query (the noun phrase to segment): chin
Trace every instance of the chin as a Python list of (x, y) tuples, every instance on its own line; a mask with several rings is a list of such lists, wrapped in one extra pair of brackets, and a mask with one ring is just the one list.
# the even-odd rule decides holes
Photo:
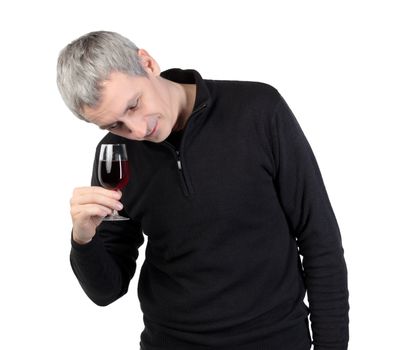
[(170, 133), (170, 132), (159, 130), (160, 131), (159, 134), (155, 135), (155, 139), (152, 141), (157, 142), (162, 142), (164, 141), (169, 137)]

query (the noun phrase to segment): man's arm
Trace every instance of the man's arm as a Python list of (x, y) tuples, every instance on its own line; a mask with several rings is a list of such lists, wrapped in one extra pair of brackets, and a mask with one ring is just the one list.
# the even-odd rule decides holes
[(342, 350), (347, 349), (348, 337), (348, 300), (347, 271), (343, 253), (340, 231), (323, 182), (319, 168), (311, 148), (296, 119), (283, 98), (275, 109), (271, 122), (272, 150), (276, 168), (275, 185), (291, 231), (296, 238), (300, 253), (303, 257), (304, 276), (308, 295), (314, 346), (314, 350)]
[(136, 260), (138, 256), (138, 249), (142, 244), (144, 240), (140, 225), (130, 220), (129, 221), (113, 222), (104, 222), (96, 229), (96, 234), (90, 242), (83, 245), (76, 242), (72, 239), (72, 246), (70, 256), (71, 266), (81, 286), (90, 299), (99, 306), (105, 306), (115, 301), (127, 292), (130, 281), (135, 272), (136, 266)]
[(126, 293), (131, 279), (135, 272), (138, 249), (143, 243), (144, 239), (140, 222), (131, 220), (117, 222), (101, 221), (104, 216), (112, 213), (113, 209), (122, 210), (121, 193), (113, 190), (108, 190), (101, 187), (97, 175), (97, 168), (100, 148), (98, 147), (95, 155), (91, 182), (92, 186), (75, 189), (71, 200), (71, 213), (73, 225), (71, 240), (71, 247), (70, 259), (72, 268), (83, 289), (90, 299), (98, 305), (103, 306), (110, 304)]

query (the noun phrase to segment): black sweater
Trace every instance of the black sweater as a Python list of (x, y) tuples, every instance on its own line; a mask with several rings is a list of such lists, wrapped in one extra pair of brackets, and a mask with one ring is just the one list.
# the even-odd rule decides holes
[[(339, 229), (313, 152), (293, 114), (277, 90), (267, 84), (247, 82), (203, 80), (197, 72), (174, 69), (162, 73), (163, 77), (181, 83), (197, 83), (197, 95), (194, 110), (182, 135), (173, 136), (161, 143), (130, 141), (109, 133), (100, 143), (127, 143), (132, 178), (123, 192), (124, 213), (132, 219), (126, 222), (102, 223), (92, 241), (82, 246), (72, 241), (71, 262), (74, 271), (85, 292), (97, 305), (107, 305), (126, 293), (129, 283), (135, 272), (138, 249), (143, 242), (143, 231), (148, 239), (145, 260), (141, 268), (138, 291), (145, 327), (141, 337), (141, 350), (206, 350), (210, 349), (235, 350), (302, 350), (311, 348), (307, 318), (309, 311), (315, 349), (347, 349), (348, 335), (348, 303), (347, 274)], [(99, 185), (97, 178), (97, 147), (92, 184)], [(308, 291), (309, 309), (302, 301)]]

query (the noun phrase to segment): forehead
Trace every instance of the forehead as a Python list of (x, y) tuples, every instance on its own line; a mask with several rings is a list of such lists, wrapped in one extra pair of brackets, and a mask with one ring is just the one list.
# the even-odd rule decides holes
[(141, 84), (144, 78), (143, 76), (131, 75), (125, 73), (114, 71), (108, 76), (108, 78), (101, 83), (103, 90), (110, 91), (108, 90), (120, 88), (127, 85), (137, 83)]
[(141, 92), (145, 88), (146, 78), (142, 76), (134, 76), (119, 72), (112, 72), (106, 80), (101, 83), (101, 105), (110, 103), (114, 101), (119, 100), (125, 99), (136, 92)]
[(83, 113), (88, 121), (92, 123), (98, 124), (106, 118), (109, 117), (118, 117), (132, 100), (142, 93), (146, 86), (146, 82), (147, 78), (142, 76), (134, 76), (118, 72), (112, 72), (106, 80), (101, 83), (101, 96), (99, 104), (95, 107), (84, 106)]

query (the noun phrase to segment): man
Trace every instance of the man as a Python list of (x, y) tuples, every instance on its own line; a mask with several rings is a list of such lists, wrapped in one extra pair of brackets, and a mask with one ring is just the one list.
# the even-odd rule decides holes
[[(312, 346), (307, 318), (310, 311), (314, 349), (348, 349), (348, 303), (347, 274), (339, 229), (314, 155), (295, 117), (277, 90), (263, 83), (205, 80), (194, 70), (172, 69), (162, 73), (157, 63), (148, 53), (117, 33), (93, 32), (79, 38), (62, 50), (58, 62), (58, 87), (66, 104), (76, 116), (109, 132), (100, 143), (123, 143), (127, 145), (131, 177), (122, 193), (101, 188), (97, 178), (98, 146), (91, 187), (75, 188), (71, 202), (71, 212), (73, 224), (71, 258), (72, 268), (85, 292), (97, 305), (107, 305), (124, 295), (135, 272), (138, 249), (143, 244), (143, 232), (148, 238), (145, 261), (140, 271), (139, 296), (145, 327), (141, 335), (141, 349), (184, 350), (204, 349), (243, 350), (263, 349), (282, 350), (306, 350)], [(101, 221), (116, 208), (131, 219), (120, 223)], [(309, 309), (303, 302), (307, 290)]]

